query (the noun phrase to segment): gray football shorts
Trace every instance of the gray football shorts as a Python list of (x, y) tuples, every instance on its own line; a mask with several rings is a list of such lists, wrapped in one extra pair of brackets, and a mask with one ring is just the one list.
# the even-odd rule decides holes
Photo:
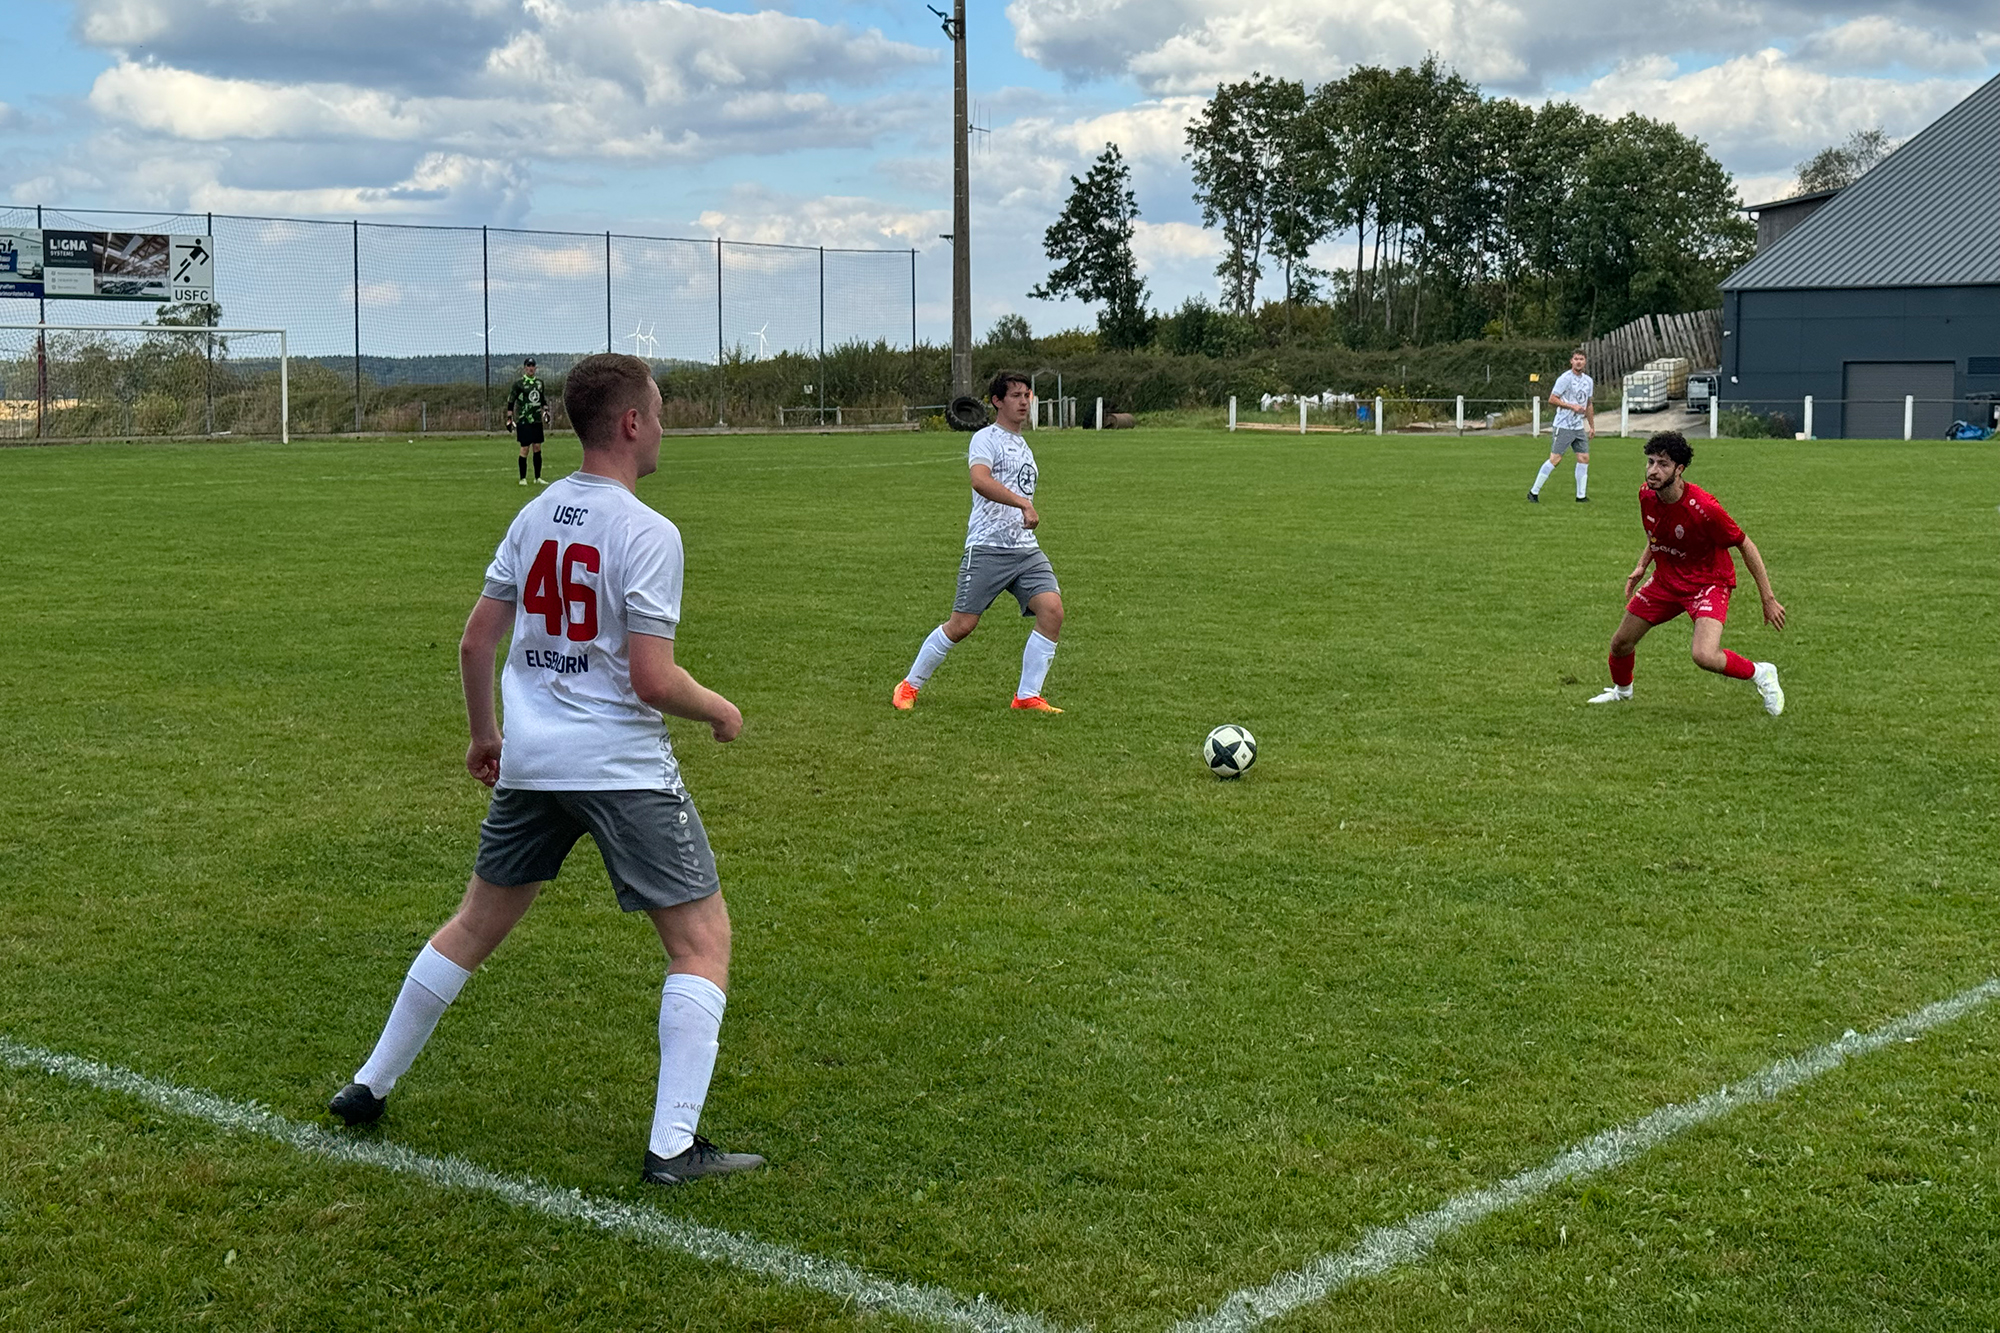
[(983, 614), (1002, 591), (1011, 592), (1019, 603), (1022, 615), (1032, 615), (1027, 603), (1034, 597), (1045, 592), (1061, 592), (1052, 566), (1039, 547), (1012, 548), (1008, 547), (975, 546), (966, 548), (959, 572), (953, 609), (955, 613)]
[(542, 790), (495, 788), (488, 812), (481, 825), (475, 873), (491, 885), (510, 886), (553, 880), (576, 842), (587, 832), (597, 845), (621, 908), (627, 912), (675, 906), (712, 895), (720, 888), (713, 854), (694, 804), (686, 794), (656, 790)]
[(1553, 430), (1551, 454), (1560, 455), (1571, 449), (1581, 453), (1587, 453), (1590, 449), (1590, 437), (1587, 431), (1565, 428)]

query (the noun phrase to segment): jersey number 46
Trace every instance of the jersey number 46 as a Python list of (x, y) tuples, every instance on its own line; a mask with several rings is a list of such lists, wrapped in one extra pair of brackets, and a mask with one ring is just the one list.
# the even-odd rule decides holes
[(574, 642), (590, 642), (598, 636), (596, 589), (575, 576), (579, 568), (595, 575), (601, 569), (600, 553), (595, 547), (581, 543), (569, 545), (558, 554), (558, 543), (551, 538), (542, 544), (531, 566), (523, 594), (523, 606), (527, 613), (544, 617), (546, 632), (552, 637), (565, 635)]

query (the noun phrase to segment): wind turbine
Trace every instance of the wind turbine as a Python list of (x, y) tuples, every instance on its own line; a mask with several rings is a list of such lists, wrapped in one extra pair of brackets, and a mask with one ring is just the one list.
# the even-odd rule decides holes
[(768, 327), (768, 319), (765, 324), (752, 334), (759, 340), (759, 359), (768, 352), (768, 341), (766, 334)]
[(650, 358), (657, 354), (657, 340), (651, 333), (656, 324), (642, 324), (635, 322), (635, 328), (632, 333), (624, 336), (634, 343), (634, 354)]

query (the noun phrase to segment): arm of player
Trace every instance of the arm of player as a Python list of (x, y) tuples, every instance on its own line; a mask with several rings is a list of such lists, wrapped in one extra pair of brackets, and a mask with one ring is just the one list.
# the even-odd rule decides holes
[(990, 467), (982, 462), (971, 466), (970, 473), (972, 490), (990, 501), (1022, 510), (1023, 526), (1031, 531), (1038, 525), (1039, 516), (1031, 500), (1015, 492), (997, 480), (992, 474)]
[(1642, 551), (1640, 558), (1626, 581), (1624, 597), (1629, 601), (1644, 581), (1648, 568), (1653, 559), (1650, 541)]
[(735, 705), (718, 693), (703, 686), (674, 661), (674, 640), (654, 635), (634, 633), (629, 636), (630, 675), (634, 689), (642, 701), (666, 714), (710, 724), (716, 741), (728, 743), (740, 734), (744, 720)]
[(497, 782), (502, 739), (495, 708), (494, 683), (496, 657), (500, 640), (512, 626), (514, 604), (482, 595), (473, 608), (458, 648), (470, 737), (465, 763), (470, 774), (490, 788)]
[(1588, 435), (1594, 437), (1596, 429), (1595, 424), (1594, 399), (1584, 401), (1580, 409), (1585, 414)]
[(1738, 547), (1759, 591), (1764, 619), (1773, 629), (1782, 630), (1785, 623), (1785, 610), (1775, 597), (1764, 562), (1754, 542), (1746, 535)]

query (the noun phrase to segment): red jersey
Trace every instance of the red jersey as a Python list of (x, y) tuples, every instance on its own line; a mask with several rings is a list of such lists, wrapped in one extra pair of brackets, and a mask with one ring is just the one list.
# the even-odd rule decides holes
[(1744, 532), (1709, 492), (1685, 481), (1682, 498), (1673, 504), (1664, 503), (1649, 486), (1640, 492), (1642, 519), (1648, 534), (1650, 552), (1655, 561), (1655, 577), (1663, 590), (1690, 595), (1715, 584), (1732, 589), (1736, 583), (1735, 565), (1729, 549), (1744, 541)]

